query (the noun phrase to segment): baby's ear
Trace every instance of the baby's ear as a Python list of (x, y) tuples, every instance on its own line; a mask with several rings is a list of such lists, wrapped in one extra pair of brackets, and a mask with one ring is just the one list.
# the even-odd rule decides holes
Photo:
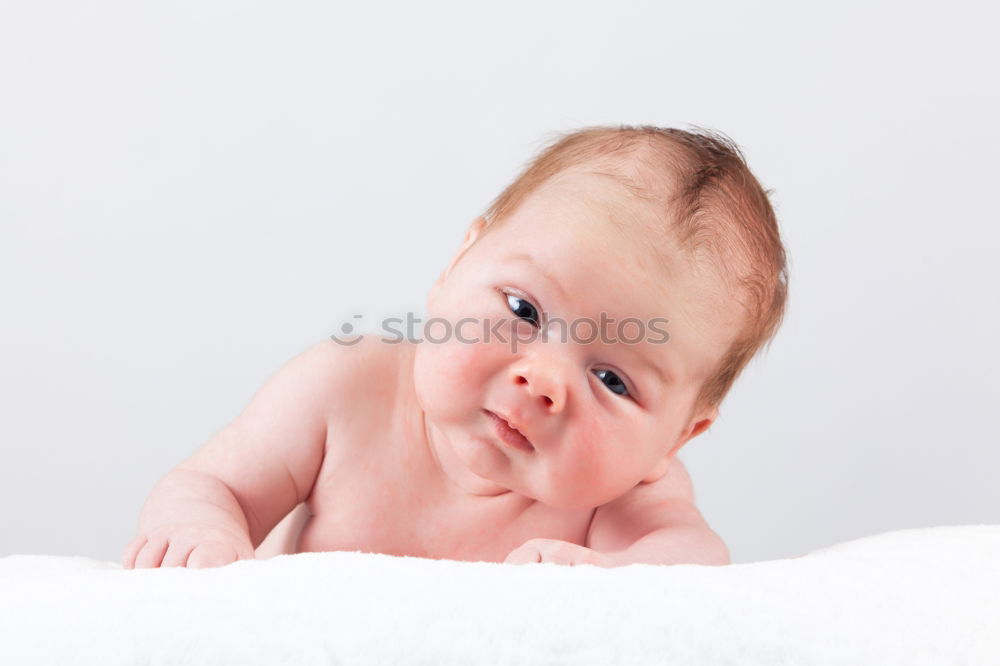
[(671, 449), (657, 464), (654, 468), (643, 480), (649, 482), (655, 481), (662, 477), (679, 451), (688, 441), (707, 430), (718, 417), (718, 407), (713, 407), (705, 410), (690, 420), (687, 428), (683, 431), (677, 441)]
[(687, 430), (680, 443), (685, 443), (691, 439), (707, 430), (718, 417), (718, 408), (713, 406), (692, 420)]
[(463, 247), (470, 245), (476, 241), (488, 224), (483, 216), (479, 216), (474, 219), (467, 230), (463, 244)]
[(676, 444), (673, 452), (675, 453), (687, 442), (707, 430), (718, 417), (718, 407), (714, 406), (705, 409), (701, 412), (691, 418), (687, 428), (681, 436)]
[(486, 221), (481, 215), (472, 222), (468, 228), (461, 246), (453, 257), (448, 265), (432, 286), (428, 298), (428, 307), (441, 285), (447, 278), (458, 262), (461, 258), (480, 236), (486, 227)]
[(468, 228), (462, 244), (438, 281), (442, 281), (446, 279), (455, 266), (468, 250), (479, 238), (486, 226), (486, 221), (481, 215), (473, 221)]

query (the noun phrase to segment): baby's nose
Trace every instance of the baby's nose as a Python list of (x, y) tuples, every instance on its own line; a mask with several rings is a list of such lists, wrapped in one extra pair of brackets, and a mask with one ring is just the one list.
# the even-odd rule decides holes
[(536, 363), (529, 365), (521, 365), (513, 369), (511, 377), (514, 384), (525, 388), (532, 397), (540, 401), (544, 410), (552, 414), (560, 412), (563, 408), (566, 397), (566, 390), (565, 381), (560, 375), (559, 369), (551, 364)]

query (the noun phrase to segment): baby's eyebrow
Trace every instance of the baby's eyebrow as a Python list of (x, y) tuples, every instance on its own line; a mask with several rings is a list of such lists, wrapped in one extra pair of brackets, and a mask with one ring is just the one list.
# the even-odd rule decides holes
[(639, 355), (648, 367), (652, 369), (654, 373), (659, 379), (661, 383), (666, 384), (674, 383), (677, 374), (673, 366), (669, 364), (662, 365), (653, 361), (650, 354), (640, 352)]
[(516, 253), (509, 256), (508, 260), (525, 262), (532, 266), (538, 272), (550, 283), (555, 287), (564, 301), (567, 300), (567, 293), (559, 282), (551, 273), (540, 264), (535, 261), (530, 255), (522, 253)]

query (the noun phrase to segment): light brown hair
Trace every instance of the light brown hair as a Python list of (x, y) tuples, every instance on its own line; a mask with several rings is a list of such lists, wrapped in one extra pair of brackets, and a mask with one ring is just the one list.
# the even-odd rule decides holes
[(697, 127), (689, 131), (670, 128), (625, 125), (614, 127), (589, 127), (560, 136), (541, 151), (489, 207), (484, 215), (490, 228), (499, 225), (537, 188), (562, 172), (585, 164), (600, 168), (597, 173), (614, 178), (635, 197), (660, 210), (667, 237), (690, 258), (701, 263), (709, 263), (744, 309), (743, 324), (700, 389), (693, 411), (719, 405), (751, 358), (774, 337), (783, 319), (788, 287), (786, 257), (769, 194), (752, 174), (739, 147), (722, 133)]

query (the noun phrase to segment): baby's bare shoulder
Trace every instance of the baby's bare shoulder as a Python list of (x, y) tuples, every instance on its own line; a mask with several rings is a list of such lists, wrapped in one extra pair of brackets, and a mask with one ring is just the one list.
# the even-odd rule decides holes
[(308, 353), (313, 354), (316, 362), (322, 365), (326, 372), (335, 373), (340, 377), (357, 373), (367, 373), (371, 379), (375, 379), (371, 373), (392, 375), (400, 368), (405, 354), (404, 343), (394, 343), (374, 335), (365, 335), (353, 338), (349, 341), (334, 339), (327, 340), (311, 348)]
[(674, 523), (679, 516), (687, 519), (694, 515), (700, 516), (694, 508), (694, 493), (689, 474), (680, 459), (675, 456), (663, 476), (653, 482), (643, 482), (635, 486), (624, 495), (596, 509), (589, 528), (586, 545), (603, 552), (612, 552), (624, 549), (639, 539), (662, 526)]
[(408, 351), (407, 342), (395, 343), (375, 335), (364, 335), (347, 341), (331, 339), (317, 345), (308, 352), (313, 355), (318, 371), (328, 378), (330, 385), (340, 387), (329, 395), (336, 402), (335, 411), (350, 410), (354, 416), (360, 404), (376, 408), (395, 393), (401, 378), (407, 369)]

